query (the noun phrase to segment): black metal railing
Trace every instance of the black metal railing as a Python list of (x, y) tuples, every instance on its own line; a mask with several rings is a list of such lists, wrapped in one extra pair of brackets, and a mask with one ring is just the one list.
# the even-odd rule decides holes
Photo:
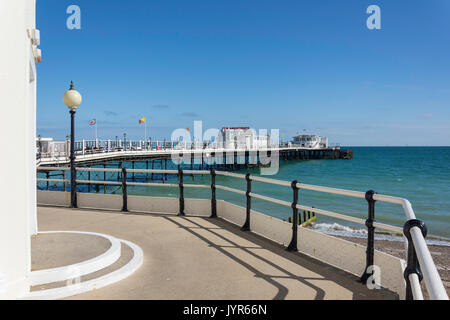
[[(123, 202), (121, 211), (128, 212), (127, 185), (177, 187), (179, 191), (179, 210), (178, 215), (185, 216), (185, 208), (184, 187), (202, 187), (211, 189), (211, 213), (210, 217), (214, 218), (218, 217), (216, 194), (216, 188), (246, 196), (246, 218), (241, 230), (246, 231), (251, 231), (251, 198), (257, 198), (292, 208), (292, 219), (288, 219), (292, 226), (291, 241), (287, 247), (288, 251), (298, 251), (298, 234), (301, 221), (299, 210), (303, 210), (303, 224), (319, 214), (367, 226), (368, 231), (366, 254), (366, 266), (360, 279), (364, 284), (373, 273), (369, 271), (374, 264), (374, 243), (375, 227), (397, 233), (403, 232), (408, 242), (407, 267), (404, 273), (404, 277), (406, 281), (406, 299), (421, 299), (420, 281), (425, 278), (428, 290), (432, 299), (448, 299), (446, 292), (425, 242), (426, 228), (423, 222), (414, 218), (407, 221), (403, 229), (385, 224), (375, 222), (375, 201), (381, 201), (402, 204), (408, 217), (415, 217), (409, 202), (405, 199), (381, 195), (372, 190), (365, 193), (347, 190), (303, 184), (295, 180), (290, 182), (256, 176), (248, 174), (244, 175), (224, 171), (208, 170), (164, 170), (160, 169), (154, 170), (135, 169), (77, 168), (77, 171), (109, 171), (122, 173), (122, 181), (90, 181), (76, 180), (77, 183), (117, 184), (121, 185)], [(364, 199), (368, 204), (368, 216), (366, 220), (299, 204), (299, 189), (337, 194)], [(252, 188), (252, 181), (256, 181), (290, 187), (293, 193), (292, 202), (277, 199), (253, 193)], [(127, 172), (158, 173), (178, 174), (178, 184), (144, 183), (127, 182)], [(247, 187), (245, 191), (216, 184), (216, 178), (218, 174), (246, 180)], [(209, 174), (211, 178), (211, 186), (201, 185), (185, 184), (183, 178), (185, 174)], [(71, 182), (65, 179), (51, 179), (50, 171), (67, 171), (71, 168), (41, 167), (37, 170), (45, 172), (46, 178), (37, 181), (47, 181), (47, 188), (50, 181), (66, 183)], [(424, 273), (421, 269), (421, 265), (427, 266)], [(421, 230), (418, 235), (417, 230)]]

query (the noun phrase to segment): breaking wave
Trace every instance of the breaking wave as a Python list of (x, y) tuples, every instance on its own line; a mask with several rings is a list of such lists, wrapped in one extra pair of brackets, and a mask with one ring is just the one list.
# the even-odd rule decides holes
[[(337, 223), (316, 223), (310, 226), (311, 229), (325, 234), (336, 236), (341, 236), (359, 238), (367, 238), (367, 230), (360, 228), (352, 227), (341, 225)], [(403, 237), (398, 235), (379, 233), (375, 232), (375, 240), (399, 241), (403, 241)], [(426, 239), (427, 244), (432, 245), (450, 246), (450, 241), (446, 240), (434, 239)]]

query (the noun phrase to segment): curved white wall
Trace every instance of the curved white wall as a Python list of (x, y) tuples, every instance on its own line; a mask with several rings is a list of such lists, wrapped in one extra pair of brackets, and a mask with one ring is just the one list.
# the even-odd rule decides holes
[(36, 77), (30, 39), (26, 29), (35, 29), (35, 0), (15, 0), (13, 1), (0, 1), (0, 37), (1, 41), (0, 70), (0, 96), (2, 100), (0, 111), (0, 134), (3, 138), (0, 144), (2, 155), (0, 159), (0, 179), (2, 183), (0, 187), (0, 194), (2, 207), (0, 211), (0, 273), (3, 277), (3, 288), (0, 292), (0, 298), (5, 299), (15, 298), (26, 294), (29, 290), (27, 278), (30, 270), (30, 229), (33, 233), (36, 228), (36, 218), (35, 141), (35, 93)]

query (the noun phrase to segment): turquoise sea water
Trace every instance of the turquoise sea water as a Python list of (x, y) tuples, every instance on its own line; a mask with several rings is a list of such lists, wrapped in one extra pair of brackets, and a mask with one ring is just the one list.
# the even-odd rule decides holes
[[(450, 238), (450, 147), (352, 147), (355, 157), (351, 160), (310, 160), (281, 162), (279, 172), (270, 178), (290, 181), (297, 180), (304, 183), (361, 191), (374, 190), (381, 194), (403, 197), (409, 199), (418, 218), (425, 221), (430, 235)], [(365, 200), (310, 191), (300, 190), (300, 200), (302, 204), (367, 219), (367, 204)], [(376, 221), (401, 226), (406, 220), (401, 206), (376, 202)], [(292, 200), (292, 192), (290, 188), (257, 182), (252, 182), (252, 192), (288, 201)], [(291, 208), (252, 198), (252, 209), (286, 220), (291, 216)], [(128, 194), (178, 197), (178, 189), (166, 187), (130, 187)], [(318, 222), (322, 227), (345, 228), (341, 226), (357, 227), (365, 230), (364, 226), (354, 225), (341, 220), (337, 220), (319, 215)], [(227, 200), (245, 207), (245, 196), (224, 191), (218, 189), (216, 198)], [(215, 183), (245, 190), (245, 180), (228, 177), (218, 176)], [(185, 188), (185, 197), (210, 199), (210, 190), (195, 188)], [(184, 183), (211, 184), (209, 175), (192, 177), (186, 174)], [(175, 175), (169, 175), (166, 182), (174, 184), (177, 180)], [(137, 163), (135, 168), (145, 168), (145, 163)], [(251, 169), (250, 173), (259, 175), (259, 169)], [(98, 173), (98, 180), (103, 180), (103, 173)], [(143, 178), (143, 174), (136, 174), (136, 179)], [(108, 187), (108, 193), (118, 187)], [(113, 174), (107, 179), (117, 179)], [(167, 169), (175, 169), (176, 165), (172, 165)], [(247, 173), (245, 169), (236, 173)], [(90, 178), (96, 180), (95, 174)], [(126, 167), (132, 167), (128, 162)], [(160, 179), (160, 174), (154, 177)], [(91, 192), (96, 192), (92, 186)], [(40, 183), (41, 188), (45, 185)]]

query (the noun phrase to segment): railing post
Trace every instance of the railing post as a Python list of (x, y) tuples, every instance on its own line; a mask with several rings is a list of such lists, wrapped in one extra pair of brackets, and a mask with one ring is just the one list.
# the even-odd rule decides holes
[(250, 197), (251, 189), (251, 180), (250, 175), (251, 174), (247, 173), (245, 178), (247, 182), (246, 201), (246, 219), (244, 224), (241, 229), (243, 231), (250, 231), (250, 221), (251, 201), (251, 195)]
[(124, 212), (128, 212), (127, 203), (127, 173), (126, 168), (122, 168), (122, 188), (123, 204), (122, 211)]
[(291, 241), (286, 250), (289, 251), (298, 251), (297, 245), (298, 231), (298, 210), (297, 206), (298, 202), (298, 192), (299, 188), (297, 186), (298, 181), (294, 180), (291, 184), (291, 188), (293, 189), (293, 201), (291, 205), (293, 211), (292, 222), (292, 237)]
[(427, 234), (427, 228), (425, 224), (421, 220), (413, 219), (407, 221), (404, 225), (403, 232), (408, 241), (407, 266), (404, 271), (404, 278), (406, 282), (406, 300), (413, 300), (413, 297), (411, 285), (409, 278), (410, 274), (414, 273), (418, 274), (419, 282), (422, 281), (423, 277), (420, 266), (412, 239), (410, 229), (414, 227), (418, 227), (422, 232), (423, 237), (425, 238)]
[(179, 182), (179, 211), (178, 216), (185, 216), (184, 207), (184, 195), (183, 176), (183, 170), (181, 169), (178, 170)]
[(371, 269), (374, 263), (374, 233), (375, 227), (372, 225), (375, 221), (375, 201), (372, 196), (377, 193), (371, 189), (365, 193), (365, 198), (368, 203), (368, 218), (365, 223), (367, 227), (368, 231), (367, 245), (366, 252), (366, 266), (363, 274), (360, 279), (360, 282), (366, 284), (368, 279), (372, 274), (373, 272), (369, 273), (368, 270)]
[(210, 218), (216, 218), (217, 216), (217, 210), (216, 191), (216, 174), (214, 169), (210, 169), (211, 181), (211, 214)]
[(91, 189), (91, 183), (90, 182), (91, 178), (90, 180), (91, 176), (90, 171), (88, 171), (88, 182), (89, 180), (88, 185), (88, 193), (90, 193)]

